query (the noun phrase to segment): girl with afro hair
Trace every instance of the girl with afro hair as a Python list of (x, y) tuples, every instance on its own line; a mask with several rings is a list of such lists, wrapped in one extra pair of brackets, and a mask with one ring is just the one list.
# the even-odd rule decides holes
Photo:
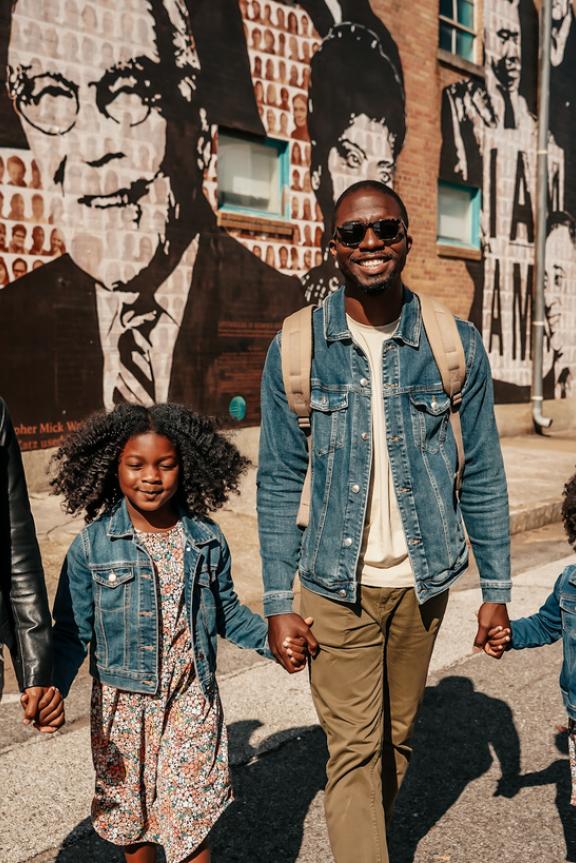
[[(91, 811), (94, 827), (101, 837), (124, 848), (125, 860), (140, 863), (155, 861), (157, 845), (163, 845), (168, 863), (208, 863), (210, 855), (205, 839), (217, 819), (231, 801), (225, 724), (215, 676), (217, 634), (270, 658), (265, 620), (240, 603), (231, 580), (229, 550), (222, 532), (208, 516), (236, 489), (247, 462), (211, 421), (180, 405), (162, 404), (147, 408), (129, 404), (92, 416), (69, 437), (55, 455), (54, 492), (62, 495), (69, 514), (84, 513), (87, 524), (70, 547), (62, 569), (54, 607), (55, 681), (65, 698), (90, 644), (90, 670), (94, 679), (91, 706), (91, 740), (97, 782)], [(305, 667), (304, 641), (293, 640), (283, 645), (295, 671)]]
[[(568, 738), (572, 785), (571, 804), (576, 807), (576, 562), (566, 567), (556, 581), (552, 591), (538, 612), (528, 617), (511, 621), (510, 628), (497, 627), (489, 631), (489, 640), (484, 651), (498, 658), (504, 650), (537, 647), (555, 642), (562, 638), (563, 644), (563, 662), (560, 677), (560, 687), (568, 718)], [(565, 484), (562, 512), (564, 526), (570, 545), (576, 549), (576, 473)], [(516, 789), (522, 785), (522, 776), (516, 778)]]

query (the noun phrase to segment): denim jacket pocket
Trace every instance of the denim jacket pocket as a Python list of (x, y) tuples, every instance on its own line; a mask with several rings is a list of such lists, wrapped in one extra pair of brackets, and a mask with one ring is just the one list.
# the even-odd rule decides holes
[(563, 630), (569, 632), (572, 638), (576, 639), (576, 593), (561, 593), (559, 601), (561, 612)]
[(417, 445), (423, 452), (438, 453), (445, 441), (449, 419), (450, 399), (444, 392), (436, 393), (424, 393), (410, 393), (410, 410), (414, 434)]
[(109, 668), (126, 668), (128, 663), (128, 649), (135, 577), (135, 569), (133, 565), (124, 563), (116, 565), (112, 563), (107, 565), (90, 565), (93, 581), (95, 626), (97, 646), (97, 660), (99, 664)]
[(312, 437), (314, 450), (317, 455), (324, 455), (342, 447), (344, 442), (346, 427), (346, 413), (348, 406), (348, 391), (340, 388), (335, 389), (313, 383), (311, 389), (310, 406), (312, 414)]

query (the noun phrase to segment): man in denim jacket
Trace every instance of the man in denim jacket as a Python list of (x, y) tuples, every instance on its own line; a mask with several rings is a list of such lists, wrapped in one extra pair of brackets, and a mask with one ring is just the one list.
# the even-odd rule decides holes
[[(446, 606), (449, 587), (468, 566), (465, 523), (478, 565), (483, 596), (475, 647), (480, 650), (492, 625), (507, 625), (510, 588), (508, 507), (505, 477), (494, 415), (490, 370), (478, 331), (467, 321), (457, 321), (467, 363), (460, 410), (466, 459), (460, 499), (453, 487), (458, 455), (449, 420), (450, 406), (423, 327), (418, 298), (402, 285), (401, 275), (411, 244), (406, 209), (397, 194), (383, 184), (366, 180), (347, 189), (336, 203), (332, 251), (346, 287), (331, 294), (313, 314), (314, 348), (311, 375), (311, 438), (312, 482), (310, 524), (304, 531), (295, 522), (308, 461), (306, 438), (287, 402), (282, 378), (279, 336), (270, 347), (262, 383), (262, 421), (258, 481), (258, 513), (265, 588), (264, 603), (272, 652), (289, 669), (281, 646), (286, 635), (305, 635), (313, 658), (310, 666), (312, 695), (330, 747), (325, 802), (331, 844), (337, 863), (383, 863), (387, 861), (386, 828), (411, 752), (410, 737), (423, 692), (433, 646)], [(293, 581), (297, 571), (302, 585), (301, 617), (292, 611)], [(302, 618), (314, 617), (313, 635)]]

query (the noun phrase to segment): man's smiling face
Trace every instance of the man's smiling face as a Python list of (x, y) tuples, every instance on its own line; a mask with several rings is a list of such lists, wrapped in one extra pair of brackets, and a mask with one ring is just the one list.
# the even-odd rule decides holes
[[(370, 227), (358, 245), (351, 247), (341, 242), (337, 230), (330, 244), (330, 248), (347, 285), (369, 294), (382, 293), (390, 287), (399, 285), (401, 276), (412, 241), (401, 223), (398, 235), (394, 242), (386, 242), (380, 239)], [(367, 224), (383, 219), (402, 220), (401, 208), (394, 198), (382, 191), (366, 188), (351, 193), (342, 201), (335, 214), (335, 223), (336, 227), (355, 222)]]

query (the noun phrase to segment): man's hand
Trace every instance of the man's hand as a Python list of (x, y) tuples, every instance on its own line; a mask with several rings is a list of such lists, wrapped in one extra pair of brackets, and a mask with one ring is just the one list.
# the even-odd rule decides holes
[[(495, 627), (500, 626), (504, 629), (510, 629), (510, 623), (508, 615), (507, 608), (505, 603), (493, 603), (485, 602), (480, 607), (477, 614), (478, 622), (478, 629), (474, 641), (473, 652), (482, 652), (489, 638), (489, 631)], [(499, 656), (495, 656), (495, 658), (501, 658), (502, 652)]]
[(316, 656), (319, 646), (311, 631), (308, 621), (312, 622), (310, 618), (304, 619), (295, 613), (275, 615), (268, 618), (268, 638), (270, 649), (277, 661), (290, 673), (298, 671), (303, 666), (295, 665), (287, 651), (285, 644), (290, 644), (287, 640), (303, 638), (306, 644), (307, 651), (310, 656)]
[(42, 733), (53, 733), (65, 723), (64, 702), (60, 693), (55, 687), (31, 687), (26, 689), (20, 699), (24, 714), (23, 723), (27, 725), (33, 723), (36, 729)]

